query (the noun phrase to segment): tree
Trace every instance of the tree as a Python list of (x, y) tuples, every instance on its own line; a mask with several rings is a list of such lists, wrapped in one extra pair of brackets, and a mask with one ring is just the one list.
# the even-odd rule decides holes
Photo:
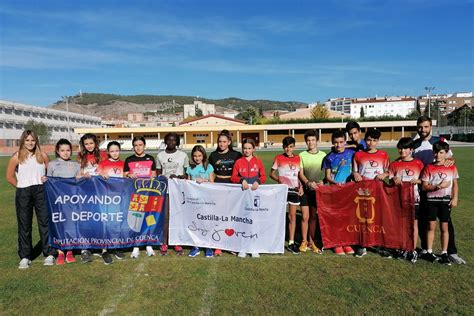
[(365, 116), (364, 107), (361, 107), (360, 112), (360, 118), (364, 118)]
[(51, 134), (48, 128), (45, 124), (41, 122), (37, 122), (33, 120), (29, 120), (25, 125), (24, 128), (27, 130), (33, 130), (38, 137), (41, 144), (45, 144), (49, 143), (50, 138)]
[(311, 117), (314, 119), (324, 119), (329, 118), (329, 112), (328, 110), (325, 106), (321, 105), (315, 105), (311, 110)]
[(195, 111), (196, 117), (202, 117), (203, 115), (203, 113), (201, 109), (199, 108), (198, 107)]
[(242, 120), (247, 121), (248, 124), (252, 125), (257, 123), (260, 117), (260, 116), (257, 109), (253, 107), (248, 107), (247, 109), (237, 115), (237, 118)]

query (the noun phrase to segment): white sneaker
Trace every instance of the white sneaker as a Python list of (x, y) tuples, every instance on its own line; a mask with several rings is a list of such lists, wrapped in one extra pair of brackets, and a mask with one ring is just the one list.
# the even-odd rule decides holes
[(153, 246), (146, 246), (146, 252), (147, 256), (155, 256), (155, 253), (152, 247)]
[(20, 262), (18, 268), (21, 269), (28, 269), (30, 267), (31, 263), (32, 262), (28, 259), (26, 258), (22, 258)]
[(247, 254), (246, 252), (239, 252), (238, 255), (239, 258), (246, 258)]
[(50, 255), (44, 259), (44, 261), (43, 265), (46, 266), (51, 266), (55, 264), (55, 260), (54, 256)]
[(139, 256), (139, 249), (138, 247), (134, 247), (132, 252), (131, 254), (131, 258), (133, 259), (137, 259)]
[(251, 253), (252, 258), (260, 258), (260, 257), (259, 253)]

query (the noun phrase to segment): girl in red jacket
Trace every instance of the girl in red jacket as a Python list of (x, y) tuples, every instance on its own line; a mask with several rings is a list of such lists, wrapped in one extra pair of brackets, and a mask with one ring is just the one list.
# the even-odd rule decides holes
[(264, 183), (266, 179), (265, 171), (261, 160), (254, 156), (255, 148), (255, 143), (253, 139), (244, 139), (242, 145), (243, 157), (239, 159), (235, 162), (231, 179), (232, 183), (242, 183), (242, 189), (246, 190), (250, 188), (253, 190), (257, 189), (259, 185)]
[[(245, 139), (242, 145), (243, 153), (243, 157), (236, 161), (233, 170), (231, 180), (232, 183), (241, 183), (243, 191), (250, 188), (253, 190), (257, 189), (259, 185), (264, 183), (266, 179), (265, 171), (263, 166), (262, 161), (254, 156), (255, 148), (255, 142), (251, 139)], [(240, 251), (237, 257), (244, 258), (248, 255), (246, 252)], [(260, 254), (256, 253), (252, 253), (252, 258), (258, 258)]]

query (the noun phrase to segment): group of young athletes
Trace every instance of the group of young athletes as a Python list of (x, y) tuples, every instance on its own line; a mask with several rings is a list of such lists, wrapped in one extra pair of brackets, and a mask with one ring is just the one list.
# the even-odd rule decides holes
[[(421, 242), (421, 250), (407, 253), (400, 250), (376, 248), (372, 249), (384, 256), (395, 256), (416, 262), (419, 256), (423, 259), (448, 265), (452, 262), (460, 264), (465, 263), (457, 254), (450, 210), (458, 205), (458, 174), (448, 143), (432, 135), (430, 117), (422, 116), (417, 120), (418, 134), (415, 139), (405, 137), (400, 139), (397, 146), (400, 157), (390, 164), (388, 153), (377, 148), (381, 134), (377, 129), (368, 128), (362, 140), (360, 126), (355, 122), (348, 122), (345, 131), (337, 131), (332, 134), (332, 147), (328, 155), (318, 149), (318, 134), (316, 130), (306, 130), (304, 137), (307, 149), (298, 155), (294, 154), (295, 138), (288, 136), (283, 139), (283, 153), (275, 157), (270, 173), (272, 179), (288, 186), (289, 226), (287, 250), (294, 254), (310, 251), (318, 254), (322, 254), (322, 247), (316, 246), (321, 239), (318, 233), (317, 204), (315, 190), (322, 185), (341, 185), (349, 181), (390, 180), (397, 186), (402, 182), (411, 182), (415, 187), (414, 247), (419, 235)], [(33, 209), (36, 213), (40, 238), (45, 265), (62, 265), (76, 261), (72, 250), (64, 251), (52, 249), (48, 243), (48, 215), (43, 186), (48, 177), (79, 178), (89, 178), (93, 176), (109, 177), (148, 178), (160, 175), (201, 182), (241, 184), (243, 190), (255, 190), (267, 180), (263, 162), (255, 156), (256, 144), (251, 138), (242, 141), (242, 153), (233, 149), (231, 133), (225, 129), (218, 134), (218, 148), (207, 157), (206, 151), (200, 144), (193, 147), (190, 160), (185, 152), (179, 149), (180, 139), (176, 133), (168, 133), (165, 137), (166, 148), (154, 157), (146, 153), (146, 139), (140, 136), (134, 138), (132, 142), (134, 153), (123, 161), (120, 157), (120, 144), (114, 140), (108, 143), (106, 152), (99, 150), (99, 142), (94, 134), (86, 134), (81, 137), (77, 160), (72, 158), (72, 144), (66, 139), (58, 140), (55, 149), (56, 159), (50, 162), (47, 155), (41, 151), (36, 134), (29, 130), (22, 133), (18, 151), (11, 158), (8, 164), (6, 176), (9, 183), (16, 187), (15, 201), (18, 226), (18, 254), (20, 258), (19, 269), (29, 268), (33, 257), (32, 230)], [(365, 248), (355, 245), (347, 245), (332, 249), (336, 255), (354, 254), (358, 258), (368, 253)], [(125, 257), (120, 249), (103, 250), (96, 255), (101, 256), (105, 264), (113, 263), (113, 256), (119, 260)], [(442, 255), (437, 256), (432, 252), (437, 218), (440, 223)], [(169, 207), (166, 213), (163, 241), (159, 248), (160, 255), (168, 254)], [(301, 242), (297, 246), (295, 239), (297, 205), (301, 209)], [(92, 262), (92, 252), (83, 248), (80, 257), (83, 263)], [(204, 249), (205, 257), (222, 256), (221, 249)], [(193, 246), (188, 253), (189, 258), (200, 255), (201, 249)], [(145, 246), (147, 256), (155, 256), (155, 251), (152, 246)], [(131, 258), (139, 258), (140, 252), (136, 246), (131, 252)], [(179, 256), (184, 254), (183, 247), (175, 245), (174, 250)], [(241, 251), (238, 256), (243, 258), (248, 255)], [(259, 257), (259, 253), (252, 253), (251, 257)], [(346, 141), (346, 132), (350, 139)]]

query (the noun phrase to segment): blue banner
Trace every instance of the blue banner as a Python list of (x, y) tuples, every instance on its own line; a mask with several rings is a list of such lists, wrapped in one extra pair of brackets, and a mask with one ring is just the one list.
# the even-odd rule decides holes
[(49, 240), (52, 247), (62, 249), (103, 249), (123, 248), (146, 245), (160, 245), (163, 240), (163, 229), (166, 216), (167, 196), (167, 181), (166, 177), (142, 178), (133, 180), (125, 178), (110, 178), (106, 180), (100, 177), (79, 180), (49, 177), (45, 184), (50, 223)]

